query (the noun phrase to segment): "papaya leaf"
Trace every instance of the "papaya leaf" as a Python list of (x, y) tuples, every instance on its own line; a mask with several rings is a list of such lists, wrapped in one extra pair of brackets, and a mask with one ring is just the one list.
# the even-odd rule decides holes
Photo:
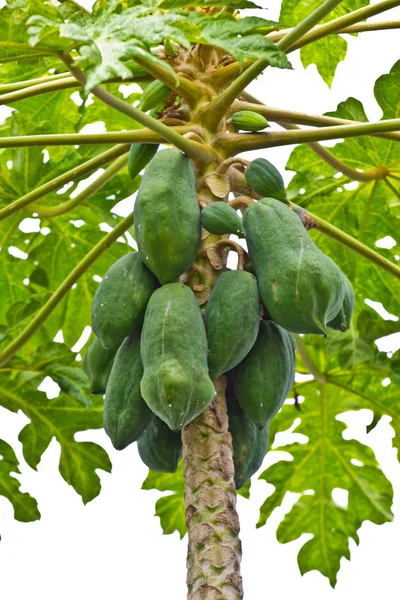
[(54, 436), (61, 446), (59, 469), (62, 476), (66, 482), (72, 486), (86, 504), (99, 494), (101, 486), (96, 469), (111, 472), (111, 464), (108, 456), (103, 448), (92, 442), (77, 442), (74, 437), (77, 432), (89, 429), (97, 429), (103, 426), (102, 414), (103, 408), (103, 399), (97, 397), (93, 402), (90, 410), (74, 398), (63, 393), (56, 398), (48, 400), (45, 393), (38, 391), (34, 379), (21, 382), (21, 377), (14, 379), (12, 374), (2, 377), (0, 391), (0, 402), (3, 407), (13, 412), (21, 411), (30, 419), (30, 423), (23, 428), (19, 436), (23, 449), (24, 458), (31, 468), (35, 469)]
[(18, 462), (12, 447), (3, 440), (0, 440), (0, 495), (8, 499), (13, 506), (15, 519), (22, 522), (30, 522), (40, 519), (40, 513), (37, 507), (37, 503), (35, 499), (27, 493), (20, 492), (20, 483), (14, 474), (20, 474)]
[[(304, 68), (311, 64), (316, 64), (319, 74), (329, 87), (331, 86), (338, 64), (345, 59), (347, 52), (347, 42), (341, 37), (337, 35), (331, 35), (306, 46), (301, 49), (301, 58)], [(313, 10), (317, 9), (320, 4), (319, 0), (283, 0), (281, 6), (280, 21), (288, 27), (293, 27), (309, 15)], [(334, 9), (323, 22), (326, 22), (368, 5), (370, 0), (347, 0)]]
[[(274, 433), (289, 429), (297, 418), (293, 432), (305, 436), (301, 442), (279, 444), (277, 437), (274, 449), (286, 451), (290, 456), (267, 468), (260, 477), (276, 488), (261, 507), (258, 527), (263, 526), (275, 507), (280, 506), (287, 491), (300, 494), (300, 498), (281, 522), (277, 531), (278, 540), (283, 543), (295, 540), (303, 533), (312, 534), (312, 538), (303, 545), (297, 557), (302, 574), (316, 569), (329, 578), (331, 585), (335, 585), (341, 557), (350, 558), (349, 545), (350, 537), (358, 543), (357, 531), (365, 520), (380, 524), (391, 520), (392, 486), (382, 472), (371, 448), (342, 434), (347, 430), (340, 416), (348, 411), (372, 410), (375, 423), (384, 415), (389, 415), (395, 432), (394, 447), (400, 448), (400, 408), (396, 399), (398, 394), (394, 383), (382, 388), (382, 380), (391, 373), (392, 360), (371, 347), (370, 352), (358, 354), (358, 360), (343, 364), (341, 354), (345, 341), (332, 352), (332, 338), (339, 338), (336, 332), (329, 332), (327, 339), (308, 336), (302, 338), (310, 359), (326, 379), (322, 382), (315, 379), (296, 385), (296, 391), (304, 398), (300, 412), (293, 410), (293, 405), (286, 404), (274, 420)], [(348, 505), (338, 505), (334, 498), (336, 487), (348, 493)], [(353, 347), (369, 345), (353, 331), (339, 336), (352, 338)]]
[(150, 490), (155, 489), (164, 492), (168, 491), (172, 494), (162, 496), (156, 503), (156, 511), (155, 515), (160, 518), (160, 524), (164, 534), (170, 534), (178, 530), (181, 540), (187, 532), (185, 519), (184, 500), (184, 488), (183, 463), (181, 460), (176, 473), (161, 473), (150, 470), (147, 477), (142, 485), (142, 490)]
[(159, 7), (163, 9), (180, 9), (192, 7), (200, 7), (204, 8), (220, 6), (223, 7), (230, 6), (228, 7), (236, 10), (250, 8), (262, 8), (249, 0), (230, 0), (228, 3), (224, 0), (163, 0), (159, 3)]

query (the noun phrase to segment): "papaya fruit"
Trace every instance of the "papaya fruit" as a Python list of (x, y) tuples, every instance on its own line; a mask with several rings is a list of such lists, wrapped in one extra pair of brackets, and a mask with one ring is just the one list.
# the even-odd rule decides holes
[(138, 440), (138, 451), (141, 459), (146, 466), (155, 471), (162, 472), (176, 472), (179, 461), (182, 455), (182, 446), (180, 433), (174, 432), (159, 418), (153, 415), (144, 431)]
[(136, 332), (127, 337), (118, 350), (109, 377), (105, 395), (104, 408), (104, 428), (116, 449), (121, 450), (137, 440), (146, 427), (152, 415), (151, 411), (141, 396), (140, 391), (140, 383), (143, 373), (143, 367), (140, 354), (140, 333)]
[(90, 393), (94, 395), (105, 393), (107, 384), (114, 360), (118, 347), (107, 349), (104, 348), (98, 338), (95, 338), (90, 345), (82, 360), (82, 367), (89, 381), (89, 385)]
[(141, 393), (151, 410), (173, 430), (180, 430), (202, 412), (214, 398), (215, 390), (211, 380), (208, 375), (207, 360), (207, 339), (201, 312), (193, 291), (183, 284), (174, 283), (165, 285), (153, 293), (147, 309), (142, 332), (141, 345), (141, 352), (144, 369), (144, 374), (141, 383)]
[(170, 148), (158, 152), (146, 168), (135, 204), (135, 237), (142, 260), (163, 284), (175, 281), (179, 276), (191, 266), (196, 257), (201, 239), (200, 211), (196, 195), (194, 170), (192, 161), (178, 150)]
[(224, 273), (220, 276), (213, 288), (205, 309), (204, 320), (206, 328), (208, 344), (208, 362), (210, 377), (214, 379), (235, 367), (250, 351), (256, 340), (260, 324), (260, 300), (256, 278), (251, 274), (244, 271), (232, 270)]
[(288, 206), (277, 200), (268, 198), (253, 204), (245, 211), (244, 224), (251, 263), (256, 275), (262, 300), (272, 319), (282, 327), (291, 332), (325, 334), (327, 324), (338, 314), (344, 298), (344, 287), (341, 272), (337, 265), (316, 246), (298, 217)]
[(248, 111), (247, 110), (235, 112), (232, 116), (232, 124), (235, 129), (240, 130), (251, 132), (256, 132), (264, 129), (269, 126), (269, 124), (266, 118), (260, 114), (252, 111)]
[(276, 199), (286, 203), (287, 201), (286, 191), (283, 179), (279, 172), (273, 164), (264, 158), (259, 158), (250, 162), (250, 163), (245, 170), (245, 178), (252, 189), (259, 195), (263, 197), (275, 198)]
[(92, 326), (95, 333), (105, 348), (113, 348), (121, 343), (126, 336), (142, 326), (146, 307), (151, 295), (158, 285), (156, 278), (146, 267), (137, 252), (131, 252), (116, 261), (107, 272), (98, 287), (92, 303)]
[(260, 430), (248, 416), (244, 412), (238, 404), (233, 391), (228, 382), (227, 394), (227, 398), (229, 425), (229, 429), (232, 439), (234, 467), (235, 473), (234, 478), (236, 489), (239, 489), (244, 486), (261, 466), (267, 452), (269, 439), (269, 424), (267, 423), (264, 428)]
[(142, 94), (140, 98), (139, 105), (139, 109), (146, 112), (159, 106), (166, 100), (171, 93), (171, 90), (165, 84), (158, 80), (154, 80), (146, 87)]
[(350, 327), (355, 304), (355, 296), (354, 291), (352, 285), (346, 276), (342, 273), (343, 282), (344, 282), (345, 291), (343, 303), (337, 315), (328, 323), (327, 322), (327, 327), (344, 332), (348, 330)]
[(295, 358), (293, 340), (291, 334), (272, 321), (261, 320), (258, 337), (252, 349), (244, 359), (232, 372), (234, 393), (241, 407), (246, 414), (261, 430), (267, 423), (278, 412), (285, 400), (294, 380), (295, 374)]
[(245, 237), (242, 221), (234, 208), (228, 204), (222, 201), (217, 201), (210, 204), (203, 209), (201, 213), (201, 221), (204, 228), (211, 233), (219, 235), (230, 234), (234, 234), (241, 238)]
[(139, 174), (147, 165), (154, 156), (159, 148), (159, 144), (131, 144), (128, 163), (128, 170), (131, 180), (135, 179)]

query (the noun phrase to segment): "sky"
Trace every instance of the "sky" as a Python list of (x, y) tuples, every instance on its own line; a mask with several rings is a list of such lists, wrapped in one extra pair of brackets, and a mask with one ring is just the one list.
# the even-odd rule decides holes
[[(58, 472), (60, 448), (54, 439), (44, 454), (36, 473), (24, 463), (18, 438), (19, 431), (28, 421), (24, 415), (11, 413), (0, 407), (0, 436), (14, 447), (21, 462), (21, 490), (29, 492), (37, 499), (42, 516), (40, 521), (26, 524), (14, 521), (12, 505), (0, 496), (0, 596), (5, 600), (24, 600), (30, 598), (45, 600), (108, 600), (112, 598), (159, 598), (175, 600), (186, 596), (186, 538), (180, 542), (178, 534), (162, 537), (158, 519), (154, 515), (154, 505), (160, 493), (139, 490), (147, 472), (133, 444), (122, 452), (114, 450), (104, 432), (98, 430), (79, 433), (76, 439), (96, 441), (109, 452), (113, 465), (112, 475), (99, 471), (102, 484), (101, 495), (86, 506)], [(351, 600), (355, 597), (386, 597), (399, 589), (398, 560), (400, 553), (400, 468), (391, 445), (392, 430), (389, 418), (384, 417), (368, 438), (386, 475), (394, 482), (395, 500), (393, 507), (395, 518), (392, 523), (377, 526), (367, 522), (361, 527), (359, 547), (351, 541), (351, 563), (343, 558), (336, 589), (332, 590), (327, 580), (316, 571), (300, 576), (296, 556), (306, 537), (282, 546), (276, 540), (276, 526), (297, 498), (290, 493), (265, 527), (255, 530), (259, 507), (271, 492), (271, 486), (254, 476), (251, 501), (238, 498), (243, 553), (242, 571), (246, 600), (266, 600), (270, 598), (309, 600)], [(333, 109), (350, 95), (363, 101), (369, 120), (377, 120), (382, 116), (372, 92), (375, 79), (390, 69), (399, 57), (398, 30), (362, 34), (356, 39), (347, 37), (349, 48), (346, 61), (340, 64), (330, 90), (318, 75), (314, 65), (303, 70), (297, 52), (291, 55), (294, 71), (268, 69), (250, 88), (251, 93), (266, 100), (268, 105), (320, 114)], [(370, 412), (365, 410), (357, 414), (346, 414), (346, 436), (365, 441), (365, 425), (370, 421)], [(283, 172), (292, 147), (284, 147), (245, 155), (249, 159), (264, 155)], [(263, 5), (273, 7), (261, 16), (278, 19), (280, 2), (263, 1)], [(398, 338), (380, 342), (380, 350), (394, 350), (400, 346)], [(400, 19), (398, 7), (375, 20)], [(132, 197), (118, 207), (121, 214), (132, 208)], [(268, 453), (261, 471), (274, 460), (274, 453)], [(8, 112), (1, 110), (0, 122)], [(285, 178), (288, 182), (292, 174), (286, 171)], [(371, 301), (379, 302), (379, 297), (370, 297)], [(93, 2), (81, 2), (88, 7)]]

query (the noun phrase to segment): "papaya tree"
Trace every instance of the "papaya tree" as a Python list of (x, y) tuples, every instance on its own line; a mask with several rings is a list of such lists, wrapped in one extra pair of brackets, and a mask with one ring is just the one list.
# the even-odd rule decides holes
[[(251, 82), (274, 69), (292, 69), (290, 54), (298, 49), (304, 65), (315, 64), (328, 85), (347, 50), (346, 35), (374, 35), (373, 31), (400, 28), (400, 21), (370, 19), (400, 5), (400, 1), (334, 0), (283, 0), (279, 21), (267, 20), (250, 0), (107, 0), (98, 0), (89, 8), (76, 1), (7, 0), (0, 10), (0, 102), (9, 112), (0, 127), (1, 174), (0, 401), (5, 410), (24, 413), (30, 421), (19, 433), (25, 461), (34, 469), (54, 436), (61, 446), (60, 474), (87, 503), (101, 492), (97, 469), (111, 470), (109, 456), (97, 443), (76, 441), (74, 433), (103, 427), (118, 451), (136, 442), (140, 458), (150, 469), (142, 488), (174, 492), (156, 504), (165, 532), (188, 533), (188, 599), (193, 600), (235, 600), (243, 597), (237, 492), (249, 498), (250, 482), (279, 434), (294, 428), (308, 440), (283, 446), (293, 459), (274, 462), (259, 477), (275, 487), (262, 506), (258, 526), (262, 526), (290, 490), (300, 495), (278, 528), (278, 541), (287, 542), (311, 533), (297, 556), (301, 573), (317, 569), (335, 585), (341, 557), (349, 557), (349, 545), (365, 520), (379, 525), (391, 520), (392, 488), (369, 445), (342, 437), (347, 426), (336, 417), (346, 411), (371, 410), (370, 432), (385, 414), (392, 418), (394, 448), (400, 448), (399, 357), (378, 351), (375, 340), (400, 331), (399, 320), (385, 320), (363, 301), (374, 296), (394, 315), (399, 313), (400, 273), (395, 245), (399, 241), (400, 157), (400, 61), (377, 79), (374, 92), (383, 113), (382, 120), (369, 123), (360, 100), (345, 98), (336, 111), (321, 115), (304, 113), (293, 110), (268, 105), (268, 86), (262, 99), (248, 93)], [(33, 521), (40, 517), (35, 499), (22, 491), (12, 474), (19, 471), (14, 449), (1, 439), (0, 493), (13, 504), (16, 520)], [(287, 188), (277, 168), (263, 156), (263, 150), (294, 144), (287, 168), (295, 174)], [(58, 384), (61, 393), (50, 402), (38, 388), (46, 376)], [(119, 217), (114, 206), (138, 192), (127, 216)], [(93, 331), (81, 354), (72, 349), (88, 326)], [(393, 247), (376, 249), (377, 230), (393, 239)], [(347, 508), (334, 502), (334, 488), (348, 491)], [(93, 133), (93, 123), (104, 124), (104, 131)], [(260, 151), (254, 161), (245, 157), (250, 151)], [(338, 141), (329, 150), (323, 141)], [(227, 259), (237, 255), (237, 267)]]

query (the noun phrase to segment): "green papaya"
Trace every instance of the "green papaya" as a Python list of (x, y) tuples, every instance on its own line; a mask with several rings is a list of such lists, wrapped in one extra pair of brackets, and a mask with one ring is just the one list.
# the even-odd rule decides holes
[(128, 164), (128, 170), (131, 180), (135, 179), (139, 174), (147, 165), (154, 156), (159, 148), (159, 144), (131, 144), (129, 157)]
[(159, 418), (153, 415), (144, 431), (138, 441), (138, 450), (140, 457), (145, 465), (154, 471), (174, 473), (177, 469), (179, 461), (182, 455), (182, 446), (180, 433), (174, 432)]
[(141, 95), (139, 105), (139, 109), (146, 112), (163, 104), (163, 103), (168, 97), (171, 94), (171, 90), (165, 84), (158, 80), (153, 80), (145, 89)]
[(253, 204), (245, 211), (244, 224), (249, 253), (253, 268), (256, 274), (263, 303), (274, 321), (289, 331), (300, 333), (326, 334), (326, 326), (337, 314), (343, 302), (344, 296), (344, 288), (341, 272), (337, 265), (316, 246), (298, 217), (288, 206), (277, 200), (268, 198)]
[(146, 168), (135, 204), (135, 237), (141, 257), (146, 265), (157, 277), (162, 284), (173, 282), (191, 266), (196, 257), (201, 241), (200, 211), (196, 195), (194, 170), (192, 161), (178, 150), (172, 148), (159, 151)]
[(94, 297), (92, 305), (92, 326), (95, 333), (105, 348), (113, 348), (121, 343), (126, 336), (142, 326), (146, 307), (151, 295), (158, 285), (157, 280), (144, 264), (138, 252), (131, 252), (116, 261), (107, 272), (99, 285)]
[(137, 440), (148, 424), (152, 413), (140, 394), (140, 383), (143, 373), (143, 367), (140, 354), (140, 333), (136, 332), (125, 339), (117, 352), (107, 385), (104, 404), (104, 428), (114, 447), (120, 451), (133, 442)]
[(262, 158), (258, 158), (250, 162), (245, 171), (245, 177), (251, 188), (259, 195), (263, 197), (275, 198), (286, 203), (287, 201), (286, 191), (283, 179), (279, 172), (273, 164), (267, 160)]
[(95, 395), (98, 394), (104, 394), (118, 347), (107, 349), (104, 348), (98, 338), (95, 338), (90, 345), (82, 360), (82, 367), (89, 380), (90, 393)]
[(211, 233), (219, 235), (230, 234), (235, 234), (239, 237), (245, 237), (242, 222), (238, 214), (234, 208), (228, 204), (222, 201), (217, 201), (210, 204), (203, 209), (201, 213), (201, 220), (204, 228)]
[(348, 330), (350, 327), (355, 304), (355, 296), (354, 291), (352, 285), (346, 276), (342, 273), (343, 282), (344, 282), (345, 291), (343, 303), (337, 315), (327, 325), (327, 327), (344, 332)]
[(251, 274), (244, 271), (232, 270), (224, 273), (219, 277), (212, 291), (205, 310), (204, 317), (208, 342), (208, 362), (210, 377), (215, 378), (232, 369), (243, 360), (255, 343), (260, 325), (260, 300), (256, 278)]
[(294, 380), (295, 374), (295, 360), (293, 336), (288, 332), (272, 321), (261, 320), (258, 337), (252, 349), (244, 359), (233, 371), (233, 384), (234, 392), (241, 407), (249, 418), (260, 428), (264, 428), (268, 421), (278, 412), (285, 400)]
[(215, 389), (208, 375), (207, 360), (207, 340), (202, 315), (193, 291), (183, 284), (174, 283), (165, 285), (153, 294), (147, 308), (141, 339), (141, 352), (144, 369), (144, 374), (141, 384), (141, 393), (151, 410), (174, 430), (181, 429), (202, 412), (214, 398)]
[(260, 114), (252, 111), (248, 111), (247, 110), (235, 112), (232, 116), (232, 124), (235, 129), (240, 130), (252, 132), (256, 132), (266, 128), (270, 125), (269, 124), (266, 118)]
[(267, 423), (261, 431), (239, 406), (233, 392), (228, 382), (227, 394), (227, 398), (229, 425), (229, 429), (232, 439), (234, 467), (235, 473), (234, 479), (237, 490), (244, 486), (261, 466), (267, 452), (269, 439), (269, 424)]

